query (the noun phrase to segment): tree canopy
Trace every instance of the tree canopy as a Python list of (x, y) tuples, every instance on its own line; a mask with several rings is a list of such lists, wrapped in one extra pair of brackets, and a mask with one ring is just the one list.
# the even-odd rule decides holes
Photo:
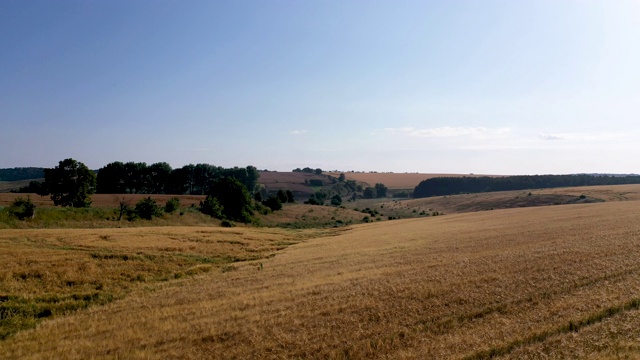
[(237, 179), (232, 177), (223, 177), (213, 182), (209, 196), (216, 199), (222, 208), (222, 214), (226, 219), (244, 222), (250, 222), (253, 214), (252, 205), (252, 199), (250, 194), (245, 185)]
[(161, 162), (148, 165), (143, 162), (129, 162), (125, 163), (117, 161), (108, 164), (98, 170), (98, 193), (125, 194), (129, 193), (148, 194), (176, 194), (203, 195), (209, 193), (213, 182), (222, 177), (233, 177), (242, 182), (251, 192), (256, 187), (259, 176), (258, 170), (253, 166), (228, 168), (224, 168), (202, 163), (186, 165), (180, 168), (174, 169), (166, 162)]
[(60, 161), (57, 167), (44, 170), (44, 174), (47, 191), (49, 191), (53, 202), (56, 206), (89, 207), (91, 203), (90, 195), (95, 193), (96, 183), (96, 176), (94, 172), (88, 169), (87, 165), (70, 158)]

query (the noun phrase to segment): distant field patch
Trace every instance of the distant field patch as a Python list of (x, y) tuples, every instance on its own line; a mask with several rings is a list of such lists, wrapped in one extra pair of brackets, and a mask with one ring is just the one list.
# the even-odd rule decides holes
[[(498, 176), (496, 175), (485, 175), (463, 174), (438, 174), (416, 173), (357, 173), (347, 172), (344, 173), (347, 180), (352, 180), (369, 184), (369, 186), (373, 186), (377, 183), (382, 183), (391, 189), (412, 189), (418, 185), (422, 181), (430, 178), (439, 177), (458, 177), (469, 176), (473, 177), (488, 176)], [(332, 176), (337, 177), (341, 174), (339, 173), (325, 173)]]

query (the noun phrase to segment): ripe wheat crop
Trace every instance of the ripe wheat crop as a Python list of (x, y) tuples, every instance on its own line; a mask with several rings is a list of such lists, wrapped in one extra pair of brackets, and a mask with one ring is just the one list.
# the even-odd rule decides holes
[[(249, 249), (280, 243), (283, 248), (261, 251), (275, 256), (234, 264), (234, 271), (211, 271), (154, 286), (132, 287), (124, 297), (102, 306), (95, 306), (40, 323), (36, 329), (19, 332), (0, 343), (0, 358), (179, 358), (183, 359), (282, 358), (425, 358), (442, 359), (527, 358), (640, 357), (640, 259), (640, 206), (634, 201), (501, 210), (367, 224), (318, 233), (244, 229), (230, 240), (251, 243), (243, 254), (253, 254)], [(189, 228), (172, 230), (169, 236), (164, 228), (147, 237), (132, 234), (129, 242), (117, 242), (114, 253), (156, 253), (175, 246), (179, 251), (220, 253), (220, 249), (207, 248), (208, 235)], [(106, 232), (59, 236), (73, 240), (71, 246), (113, 241), (125, 235)], [(29, 237), (36, 253), (40, 236), (2, 233), (6, 248)], [(30, 266), (25, 254), (10, 273), (22, 271)]]

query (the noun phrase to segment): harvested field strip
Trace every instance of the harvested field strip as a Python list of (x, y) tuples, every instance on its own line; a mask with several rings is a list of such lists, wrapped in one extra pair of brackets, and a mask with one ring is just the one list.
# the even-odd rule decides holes
[(640, 298), (635, 298), (621, 305), (609, 307), (582, 319), (569, 321), (569, 322), (556, 328), (537, 333), (529, 336), (522, 339), (518, 339), (500, 347), (496, 347), (478, 352), (472, 355), (465, 357), (466, 360), (477, 360), (490, 359), (499, 356), (505, 355), (514, 350), (515, 348), (537, 342), (542, 342), (551, 337), (565, 333), (578, 332), (583, 328), (600, 322), (621, 313), (640, 309)]
[[(478, 310), (453, 316), (416, 321), (415, 323), (406, 325), (400, 330), (395, 333), (382, 335), (359, 344), (354, 344), (339, 350), (334, 355), (339, 358), (341, 354), (348, 358), (353, 354), (359, 354), (372, 355), (384, 349), (391, 350), (402, 346), (402, 342), (412, 337), (418, 337), (425, 333), (429, 333), (437, 335), (443, 335), (449, 333), (454, 329), (464, 327), (467, 322), (477, 321), (484, 317), (496, 313), (500, 315), (515, 314), (523, 309), (520, 305), (530, 306), (541, 299), (548, 299), (560, 295), (564, 296), (572, 291), (580, 288), (596, 286), (603, 282), (618, 280), (625, 281), (626, 277), (634, 275), (640, 271), (640, 267), (626, 271), (605, 275), (577, 283), (573, 283), (565, 287), (541, 294), (531, 293), (522, 298), (512, 301), (489, 306)], [(634, 300), (630, 302), (633, 306), (613, 307), (586, 318), (588, 320), (569, 321), (572, 331), (576, 331), (585, 326), (592, 324), (595, 318), (602, 320), (601, 314), (615, 315), (623, 309), (634, 309)], [(532, 339), (544, 339), (543, 334), (551, 336), (560, 332), (552, 331), (547, 331), (531, 336)], [(518, 340), (510, 344), (509, 350), (527, 342), (522, 340)], [(477, 354), (482, 354), (493, 351), (488, 350)], [(558, 329), (564, 329), (563, 325)]]
[(625, 280), (626, 277), (636, 274), (640, 271), (640, 267), (635, 268), (612, 274), (604, 275), (593, 279), (589, 279), (562, 287), (541, 293), (533, 293), (529, 294), (524, 297), (508, 302), (489, 306), (470, 313), (461, 314), (454, 317), (450, 317), (441, 319), (433, 319), (418, 321), (415, 325), (423, 326), (423, 331), (432, 331), (437, 332), (444, 328), (450, 328), (453, 326), (462, 326), (464, 322), (476, 320), (494, 313), (507, 314), (508, 310), (527, 303), (533, 303), (542, 299), (548, 299), (560, 295), (564, 295), (581, 288), (600, 285), (600, 283), (618, 280)]
[[(395, 332), (381, 334), (365, 341), (347, 346), (333, 354), (337, 359), (343, 355), (348, 358), (355, 354), (360, 354), (356, 357), (366, 357), (371, 356), (381, 351), (399, 351), (406, 344), (426, 336), (434, 341), (443, 336), (447, 338), (458, 332), (466, 334), (473, 334), (475, 329), (484, 322), (492, 323), (499, 319), (514, 319), (507, 323), (516, 325), (522, 313), (536, 313), (543, 316), (548, 308), (566, 307), (566, 303), (572, 303), (576, 301), (588, 301), (589, 296), (603, 297), (616, 284), (610, 284), (606, 291), (602, 291), (599, 287), (601, 282), (611, 282), (617, 279), (619, 290), (629, 285), (631, 280), (635, 280), (638, 269), (631, 271), (605, 276), (580, 284), (571, 285), (566, 288), (542, 294), (532, 294), (527, 297), (508, 302), (498, 304), (475, 311), (462, 313), (448, 317), (441, 317), (418, 321), (413, 324), (403, 324), (400, 329)], [(567, 329), (575, 331), (623, 311), (638, 309), (638, 299), (625, 302), (622, 306), (615, 305), (603, 310), (593, 308), (594, 313), (585, 313), (581, 319), (566, 319), (566, 323), (550, 330), (543, 330), (520, 339), (514, 340), (506, 345), (500, 345), (488, 350), (481, 351), (466, 357), (483, 356), (487, 354), (491, 356), (503, 355), (515, 348), (533, 341), (542, 341), (549, 337), (560, 333)], [(458, 339), (472, 340), (474, 335), (461, 335)], [(490, 325), (482, 331), (490, 333), (496, 331)], [(640, 285), (636, 280), (633, 288), (638, 289)], [(378, 313), (378, 321), (385, 316)], [(449, 343), (452, 348), (460, 344)], [(572, 294), (577, 289), (581, 289), (580, 293)], [(539, 322), (544, 319), (533, 319), (533, 322)], [(510, 333), (506, 330), (499, 333)], [(483, 346), (480, 341), (477, 346)], [(590, 305), (584, 308), (591, 309)], [(597, 305), (596, 301), (591, 304)]]

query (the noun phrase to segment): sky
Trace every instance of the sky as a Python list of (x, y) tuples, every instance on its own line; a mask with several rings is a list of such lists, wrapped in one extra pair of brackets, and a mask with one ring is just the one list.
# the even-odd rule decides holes
[(119, 0), (0, 0), (0, 167), (52, 167), (70, 156), (95, 170), (113, 161), (167, 162), (175, 168), (194, 162), (226, 167), (254, 165), (259, 169), (286, 171), (305, 166), (329, 170), (501, 174), (640, 173), (640, 0), (421, 1), (269, 0), (251, 1)]

